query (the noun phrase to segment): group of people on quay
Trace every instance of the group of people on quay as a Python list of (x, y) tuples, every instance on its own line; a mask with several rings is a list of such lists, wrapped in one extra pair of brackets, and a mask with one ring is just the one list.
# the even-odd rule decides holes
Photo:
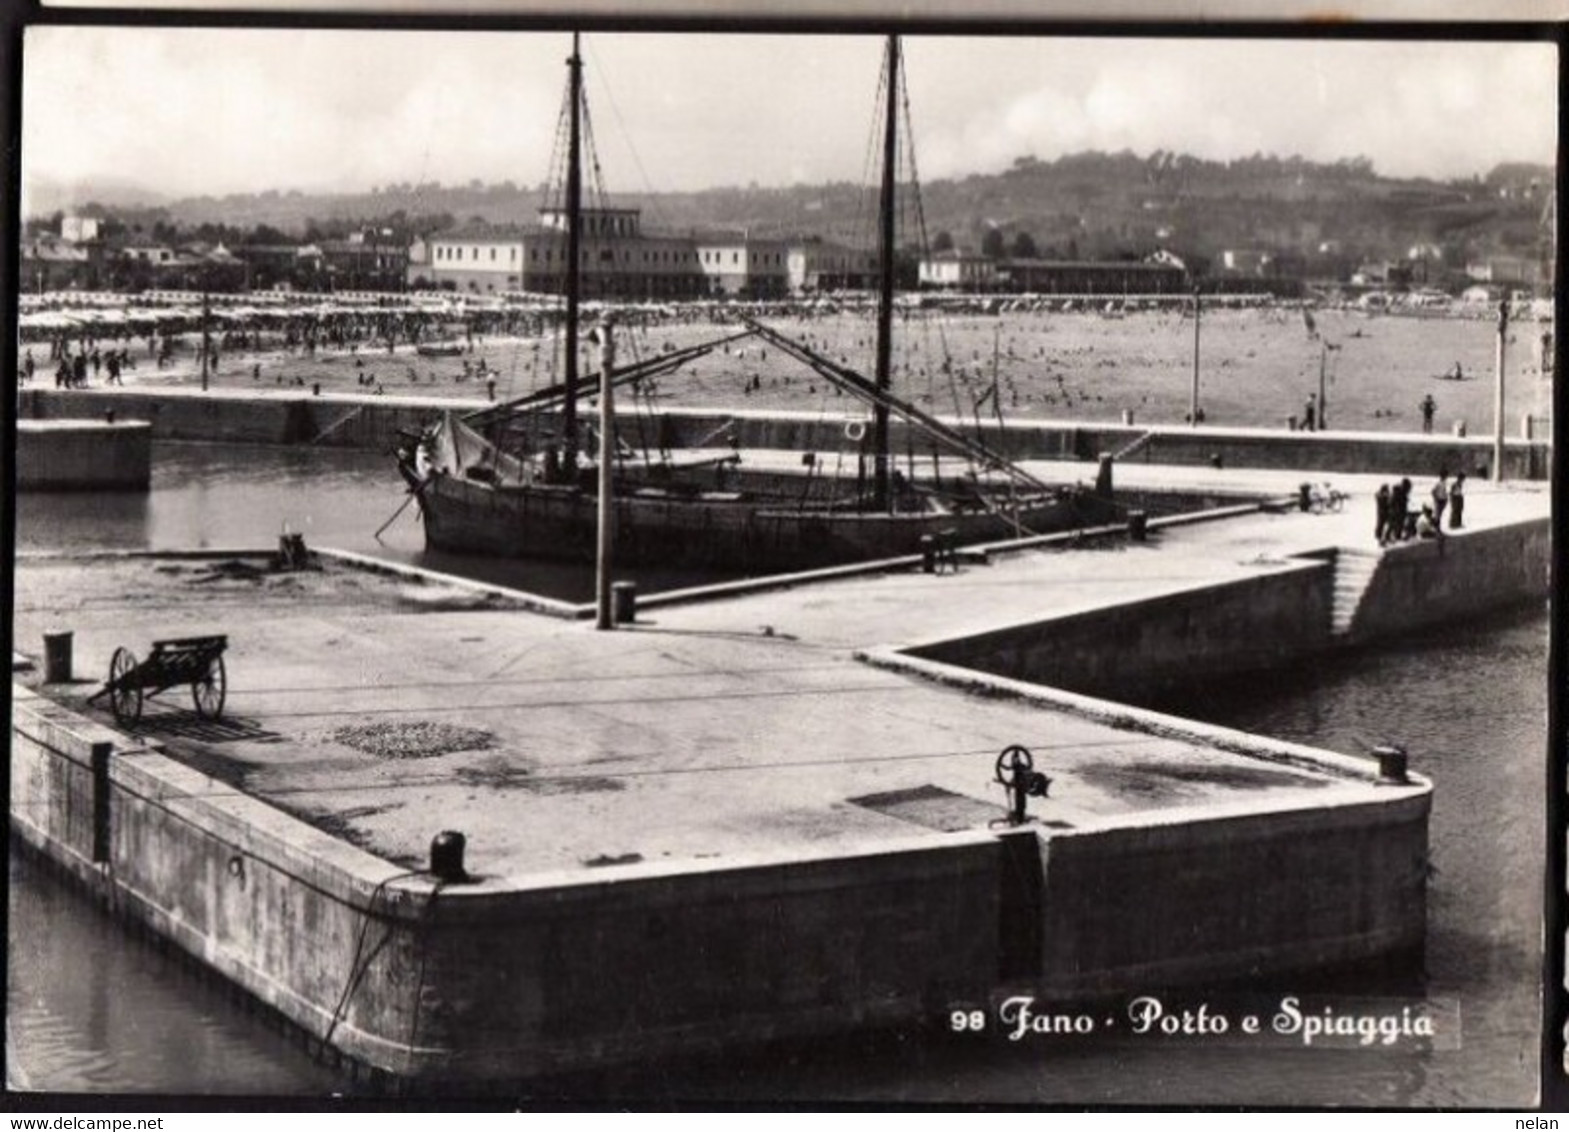
[(1426, 500), (1413, 509), (1413, 486), (1410, 478), (1402, 478), (1397, 484), (1381, 484), (1375, 496), (1376, 526), (1375, 535), (1381, 547), (1413, 539), (1442, 539), (1445, 513), (1449, 515), (1448, 530), (1462, 530), (1465, 498), (1465, 472), (1457, 472), (1451, 481), (1448, 471), (1441, 471)]

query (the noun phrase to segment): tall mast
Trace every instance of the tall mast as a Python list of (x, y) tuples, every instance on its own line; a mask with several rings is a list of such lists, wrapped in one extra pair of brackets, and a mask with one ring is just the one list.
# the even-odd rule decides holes
[[(890, 34), (887, 45), (886, 111), (880, 210), (880, 297), (878, 313), (875, 380), (879, 393), (886, 394), (890, 391), (891, 330), (894, 274), (894, 218), (897, 151), (897, 121), (900, 63), (898, 36)], [(889, 409), (886, 400), (880, 398), (874, 408), (874, 506), (879, 510), (890, 510), (892, 503), (889, 488)]]
[(570, 125), (567, 182), (567, 316), (565, 350), (565, 398), (563, 411), (564, 473), (567, 479), (576, 478), (578, 434), (576, 405), (578, 384), (578, 344), (579, 322), (581, 200), (581, 134), (582, 66), (579, 50), (579, 35), (574, 31), (572, 55), (569, 60)]

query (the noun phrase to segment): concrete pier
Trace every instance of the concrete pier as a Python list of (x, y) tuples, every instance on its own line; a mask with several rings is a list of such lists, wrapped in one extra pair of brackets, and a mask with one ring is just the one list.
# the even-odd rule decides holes
[(16, 450), (17, 488), (29, 491), (146, 491), (150, 482), (152, 426), (145, 420), (114, 419), (112, 406), (95, 419), (18, 420), (16, 430)]
[[(986, 443), (1017, 460), (1096, 461), (1101, 453), (1129, 452), (1123, 464), (1244, 468), (1360, 474), (1427, 475), (1464, 470), (1475, 479), (1486, 479), (1492, 459), (1492, 438), (1384, 432), (1298, 432), (1285, 429), (1019, 420), (985, 429)], [(481, 407), (471, 400), (402, 395), (371, 396), (290, 391), (202, 391), (182, 388), (73, 390), (31, 389), (19, 393), (19, 417), (35, 419), (102, 415), (111, 409), (152, 422), (156, 438), (358, 448), (385, 451), (398, 444), (400, 430), (418, 430), (445, 409), (463, 413)], [(657, 432), (660, 448), (707, 447), (721, 432), (746, 450), (837, 452), (844, 447), (844, 421), (837, 415), (803, 412), (669, 408), (643, 427)], [(1505, 442), (1506, 477), (1545, 481), (1551, 471), (1551, 437), (1522, 436)], [(891, 443), (895, 452), (928, 450), (924, 438), (911, 443), (899, 421), (892, 424)]]
[[(312, 571), (272, 572), (262, 554), (24, 556), (17, 565), (16, 642), (36, 652), (45, 633), (74, 630), (77, 683), (45, 684), (40, 670), (13, 672), (11, 828), (130, 918), (151, 927), (327, 1044), (374, 1068), (421, 1081), (482, 1082), (870, 1025), (920, 1023), (1013, 986), (1065, 1003), (1420, 953), (1424, 934), (1429, 782), (1389, 783), (1366, 752), (1326, 753), (1131, 707), (1175, 678), (1293, 662), (1329, 649), (1547, 593), (1547, 489), (1473, 486), (1466, 529), (1443, 541), (1371, 550), (1371, 498), (1359, 492), (1341, 515), (1241, 506), (1209, 521), (1154, 517), (1144, 543), (1110, 538), (967, 558), (957, 572), (865, 571), (706, 600), (640, 598), (637, 621), (606, 634), (479, 586), (322, 556)], [(186, 687), (156, 697), (134, 730), (87, 702), (117, 647), (211, 632), (228, 633), (229, 702), (221, 720), (197, 719)], [(1053, 783), (1015, 829), (993, 764), (1009, 745), (1024, 744)], [(464, 835), (466, 881), (433, 876), (431, 842), (447, 830)], [(1347, 614), (1340, 558), (1352, 550), (1374, 556)], [(1194, 467), (1166, 477), (1200, 490), (1227, 472)], [(1254, 494), (1277, 494), (1286, 473), (1255, 476)]]

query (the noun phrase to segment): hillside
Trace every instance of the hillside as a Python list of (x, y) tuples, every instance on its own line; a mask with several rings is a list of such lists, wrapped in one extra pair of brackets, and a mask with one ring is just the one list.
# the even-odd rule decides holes
[[(1461, 182), (1402, 180), (1379, 176), (1365, 158), (1326, 164), (1262, 155), (1227, 163), (1158, 151), (1148, 156), (1086, 152), (1048, 161), (1023, 156), (1003, 173), (933, 181), (923, 185), (920, 203), (927, 241), (945, 232), (958, 247), (980, 250), (994, 228), (1010, 247), (1024, 234), (1039, 254), (1092, 259), (1143, 254), (1160, 245), (1203, 260), (1225, 248), (1264, 247), (1303, 256), (1401, 257), (1414, 245), (1432, 245), (1451, 263), (1487, 254), (1535, 254), (1543, 239), (1543, 196), (1554, 180), (1551, 168), (1512, 164)], [(514, 184), (449, 186), (434, 183), (382, 185), (368, 192), (328, 195), (276, 190), (150, 203), (142, 192), (119, 194), (109, 185), (48, 197), (60, 208), (77, 207), (86, 199), (134, 224), (162, 221), (186, 230), (205, 224), (250, 229), (263, 224), (292, 235), (329, 234), (372, 221), (425, 231), (449, 222), (528, 223), (545, 199), (544, 187)], [(692, 192), (617, 195), (614, 204), (643, 208), (647, 230), (748, 229), (755, 235), (814, 235), (870, 242), (873, 234), (873, 190), (840, 182), (787, 188), (725, 187)], [(913, 196), (903, 194), (902, 241), (919, 243)]]

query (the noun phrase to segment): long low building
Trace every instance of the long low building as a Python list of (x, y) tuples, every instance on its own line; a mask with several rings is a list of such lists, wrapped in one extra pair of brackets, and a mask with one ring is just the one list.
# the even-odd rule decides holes
[(1065, 295), (1165, 295), (1186, 293), (1192, 286), (1184, 265), (1172, 258), (1131, 261), (1073, 261), (992, 257), (951, 250), (923, 257), (918, 271), (922, 288), (968, 291), (997, 291)]
[[(645, 233), (640, 210), (605, 208), (585, 210), (579, 250), (581, 295), (590, 299), (692, 299), (710, 297), (777, 298), (808, 291), (871, 286), (876, 279), (876, 253), (815, 238), (792, 241), (754, 236), (746, 232), (709, 232), (678, 235)], [(561, 209), (542, 208), (538, 225), (461, 228), (437, 234), (425, 242), (408, 268), (410, 283), (482, 294), (528, 291), (558, 294), (566, 292), (569, 261), (567, 218)]]

